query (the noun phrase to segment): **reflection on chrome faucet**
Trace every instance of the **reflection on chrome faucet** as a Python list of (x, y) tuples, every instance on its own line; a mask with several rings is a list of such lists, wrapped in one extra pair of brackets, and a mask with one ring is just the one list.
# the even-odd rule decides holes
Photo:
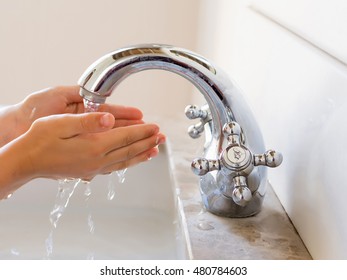
[(176, 73), (192, 82), (205, 98), (207, 104), (199, 108), (193, 105), (187, 106), (186, 111), (187, 118), (200, 120), (188, 129), (189, 135), (193, 138), (197, 138), (204, 132), (206, 138), (203, 157), (194, 159), (192, 163), (192, 169), (194, 173), (200, 176), (200, 188), (203, 202), (207, 210), (218, 215), (230, 217), (245, 217), (253, 215), (260, 211), (267, 183), (267, 176), (266, 167), (276, 167), (282, 163), (282, 155), (272, 150), (265, 152), (262, 135), (254, 117), (241, 92), (229, 78), (219, 69), (200, 56), (187, 50), (167, 45), (137, 45), (117, 50), (102, 57), (90, 66), (81, 77), (79, 81), (81, 95), (89, 102), (102, 104), (122, 80), (134, 73), (149, 69), (160, 69)]

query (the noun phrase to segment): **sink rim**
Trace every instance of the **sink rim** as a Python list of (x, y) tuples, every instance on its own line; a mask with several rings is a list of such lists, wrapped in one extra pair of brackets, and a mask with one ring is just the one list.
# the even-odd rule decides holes
[[(176, 242), (174, 246), (176, 253), (176, 258), (181, 259), (192, 259), (192, 253), (187, 224), (184, 213), (182, 203), (178, 195), (177, 181), (175, 180), (175, 176), (173, 176), (172, 171), (173, 168), (172, 161), (170, 158), (170, 154), (168, 150), (171, 149), (166, 145), (160, 146), (161, 154), (165, 154), (165, 168), (167, 169), (168, 175), (169, 185), (165, 191), (171, 190), (172, 194), (172, 199), (175, 207), (169, 211), (169, 216), (171, 212), (173, 213), (174, 221), (176, 221), (175, 227), (176, 237)], [(49, 223), (48, 218), (49, 213), (45, 213), (47, 218), (47, 222)], [(7, 201), (9, 202), (17, 196), (13, 195), (15, 196), (11, 198)], [(28, 200), (24, 201), (22, 197), (23, 201), (29, 203), (27, 204), (33, 203)], [(51, 207), (52, 209), (54, 201), (52, 202)], [(8, 256), (4, 256), (4, 259), (8, 258)], [(45, 181), (48, 179), (40, 179)], [(28, 191), (31, 192), (31, 189)], [(41, 242), (44, 243), (44, 240)], [(21, 211), (20, 209), (17, 211)], [(56, 192), (56, 190), (53, 191)], [(3, 202), (6, 203), (6, 201)]]

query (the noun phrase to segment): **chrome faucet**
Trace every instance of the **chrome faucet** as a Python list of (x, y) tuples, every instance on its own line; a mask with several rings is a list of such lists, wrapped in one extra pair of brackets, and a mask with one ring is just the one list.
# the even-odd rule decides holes
[(267, 172), (265, 167), (276, 167), (282, 163), (282, 155), (272, 150), (265, 152), (262, 135), (251, 111), (244, 99), (242, 93), (226, 75), (201, 56), (184, 49), (166, 45), (137, 45), (117, 50), (102, 57), (92, 64), (79, 79), (80, 93), (86, 102), (93, 104), (101, 104), (111, 95), (114, 89), (123, 79), (136, 72), (149, 69), (160, 69), (170, 71), (180, 75), (192, 82), (203, 95), (208, 103), (200, 108), (193, 105), (188, 106), (185, 111), (187, 117), (191, 119), (199, 119), (199, 122), (188, 129), (189, 135), (193, 138), (197, 138), (205, 131), (205, 141), (203, 158), (195, 158), (191, 165), (193, 172), (200, 177), (200, 189), (203, 202), (207, 210), (215, 214), (228, 217), (245, 217), (253, 215), (260, 211), (265, 193), (267, 182)]

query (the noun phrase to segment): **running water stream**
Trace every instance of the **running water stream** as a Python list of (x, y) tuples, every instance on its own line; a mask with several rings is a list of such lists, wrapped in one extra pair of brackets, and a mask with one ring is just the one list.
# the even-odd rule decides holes
[[(80, 184), (84, 184), (86, 187), (84, 194), (86, 198), (86, 206), (88, 214), (87, 217), (87, 224), (90, 234), (94, 234), (95, 226), (92, 215), (89, 205), (89, 199), (92, 194), (91, 186), (89, 181), (81, 179), (69, 178), (65, 178), (67, 179), (58, 180), (58, 190), (53, 208), (50, 213), (49, 218), (51, 226), (51, 230), (45, 242), (46, 252), (46, 256), (49, 260), (53, 254), (54, 245), (53, 238), (54, 231), (57, 227), (58, 223), (67, 207), (72, 196), (75, 190)], [(108, 175), (109, 177), (107, 188), (108, 189), (107, 198), (109, 200), (113, 200), (116, 193), (115, 174), (118, 178), (118, 183), (124, 183), (125, 179), (125, 175), (127, 168), (122, 170), (116, 171)], [(85, 112), (94, 112), (98, 111), (100, 104), (89, 101), (84, 99)], [(92, 254), (87, 257), (91, 258)]]

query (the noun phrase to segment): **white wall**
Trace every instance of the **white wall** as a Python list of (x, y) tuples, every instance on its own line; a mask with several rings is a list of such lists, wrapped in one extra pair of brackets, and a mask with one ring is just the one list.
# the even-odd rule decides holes
[(223, 0), (216, 2), (212, 0), (204, 0), (211, 8), (210, 13), (215, 15), (207, 24), (212, 25), (215, 30), (215, 38), (209, 42), (208, 35), (204, 37), (204, 49), (212, 53), (211, 58), (234, 78), (245, 93), (262, 129), (267, 147), (283, 151), (284, 159), (282, 166), (269, 172), (270, 180), (284, 207), (313, 257), (317, 259), (347, 259), (347, 220), (345, 216), (347, 191), (345, 179), (346, 162), (347, 118), (347, 79), (346, 52), (347, 37), (346, 22), (347, 2), (338, 0), (330, 1), (319, 1), (303, 0), (299, 1), (273, 0), (246, 1), (240, 0)]
[[(18, 102), (31, 92), (47, 87), (58, 85), (75, 84), (86, 67), (99, 57), (118, 48), (139, 43), (162, 43), (171, 44), (194, 50), (196, 45), (197, 21), (199, 6), (199, 0), (145, 0), (129, 0), (125, 1), (117, 0), (0, 0), (0, 57), (1, 65), (0, 72), (2, 91), (0, 103), (7, 104)], [(115, 95), (111, 97), (110, 102), (139, 106), (147, 114), (172, 115), (179, 111), (183, 111), (190, 99), (191, 85), (183, 79), (171, 73), (145, 71), (131, 77), (122, 84)]]

